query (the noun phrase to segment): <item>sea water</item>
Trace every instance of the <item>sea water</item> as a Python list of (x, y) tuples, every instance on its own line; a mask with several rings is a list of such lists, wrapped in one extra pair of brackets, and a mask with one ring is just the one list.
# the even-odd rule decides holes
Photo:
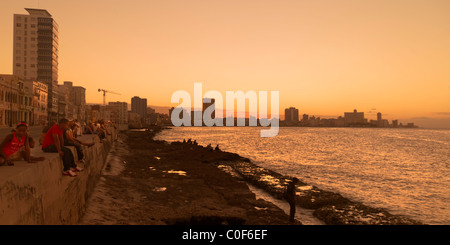
[(336, 192), (354, 201), (359, 201), (367, 205), (386, 209), (393, 214), (403, 215), (427, 224), (450, 224), (450, 130), (374, 128), (328, 128), (288, 127), (280, 128), (279, 136), (271, 138), (261, 138), (257, 127), (174, 127), (170, 130), (163, 130), (155, 139), (170, 141), (180, 141), (191, 138), (204, 146), (210, 144), (214, 147), (218, 144), (221, 150), (232, 152), (251, 159), (255, 164), (289, 176), (296, 177), (302, 181), (325, 190)]

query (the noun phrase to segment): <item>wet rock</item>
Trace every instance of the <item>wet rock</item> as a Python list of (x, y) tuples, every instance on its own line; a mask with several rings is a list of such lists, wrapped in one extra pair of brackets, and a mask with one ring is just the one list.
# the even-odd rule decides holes
[[(296, 204), (302, 208), (315, 209), (313, 215), (322, 220), (327, 224), (334, 225), (415, 225), (422, 223), (400, 216), (391, 214), (386, 210), (374, 208), (350, 200), (337, 193), (322, 190), (314, 186), (310, 186), (305, 183), (299, 182), (297, 185), (297, 197)], [(234, 170), (241, 175), (243, 179), (251, 184), (264, 190), (273, 196), (279, 199), (283, 199), (283, 193), (291, 178), (258, 166), (249, 162), (240, 161), (233, 163), (229, 163)]]
[(350, 204), (337, 206), (331, 205), (325, 206), (318, 209), (314, 211), (313, 215), (322, 220), (329, 225), (422, 225), (422, 223), (413, 220), (405, 217), (391, 214), (385, 210), (377, 208), (373, 208), (359, 203), (352, 203)]

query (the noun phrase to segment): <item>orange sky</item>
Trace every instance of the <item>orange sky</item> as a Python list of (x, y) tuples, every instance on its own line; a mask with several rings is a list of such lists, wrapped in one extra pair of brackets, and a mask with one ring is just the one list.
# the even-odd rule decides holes
[[(0, 28), (2, 35), (0, 42), (0, 74), (12, 73), (12, 33), (14, 13), (26, 13), (25, 8), (46, 8), (59, 24), (60, 58), (59, 74), (60, 82), (69, 81), (87, 88), (87, 102), (102, 103), (102, 95), (96, 89), (102, 88), (118, 92), (122, 95), (107, 95), (107, 101), (130, 101), (132, 96), (147, 97), (149, 105), (172, 106), (170, 99), (173, 91), (186, 90), (193, 94), (193, 82), (203, 82), (203, 91), (218, 90), (224, 94), (226, 90), (280, 91), (280, 114), (286, 107), (295, 106), (303, 113), (326, 116), (338, 116), (355, 108), (361, 111), (381, 111), (387, 119), (406, 118), (450, 118), (450, 0), (319, 0), (315, 1), (293, 0), (266, 1), (262, 0), (168, 0), (160, 1), (138, 0), (85, 0), (69, 1), (49, 0), (16, 0), (12, 1), (0, 1)], [(368, 114), (370, 120), (376, 115)]]

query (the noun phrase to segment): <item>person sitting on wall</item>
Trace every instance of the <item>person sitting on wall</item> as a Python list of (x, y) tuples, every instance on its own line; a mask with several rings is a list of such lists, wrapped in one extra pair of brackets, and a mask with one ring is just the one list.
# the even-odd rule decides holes
[(96, 134), (97, 132), (95, 131), (95, 127), (93, 122), (89, 123), (86, 125), (85, 132), (87, 134)]
[[(44, 139), (46, 134), (51, 127), (57, 123), (54, 121), (50, 121), (47, 125), (46, 127), (44, 124), (44, 128), (43, 129), (40, 137), (39, 140), (40, 145), (42, 145)], [(45, 122), (43, 123), (45, 124)]]
[(42, 145), (42, 149), (44, 152), (59, 153), (59, 154), (63, 161), (63, 174), (73, 177), (77, 176), (76, 172), (80, 172), (84, 170), (83, 168), (79, 167), (75, 164), (74, 157), (71, 150), (64, 146), (63, 131), (68, 127), (69, 121), (64, 118), (58, 121), (60, 122), (51, 127), (46, 134)]
[(106, 138), (106, 133), (100, 122), (101, 121), (97, 122), (96, 127), (97, 125), (96, 129), (98, 137), (99, 135), (100, 140), (102, 140)]
[(106, 133), (106, 135), (111, 135), (111, 132), (109, 131), (107, 123), (106, 123), (102, 120), (100, 124), (100, 126), (104, 133)]
[(76, 130), (73, 131), (74, 137), (77, 137), (82, 135), (82, 127), (80, 123), (77, 119), (72, 120), (74, 121), (74, 125), (75, 123), (77, 127)]
[(75, 122), (72, 126), (64, 130), (63, 137), (65, 146), (73, 146), (75, 147), (77, 152), (78, 160), (81, 163), (85, 163), (84, 158), (83, 150), (81, 145), (85, 145), (89, 147), (95, 144), (93, 143), (85, 143), (75, 137), (75, 132), (77, 132), (78, 126)]
[(12, 161), (25, 160), (30, 163), (34, 163), (38, 161), (42, 161), (46, 159), (43, 157), (35, 157), (31, 156), (31, 148), (34, 147), (34, 142), (29, 135), (28, 130), (28, 125), (24, 122), (20, 122), (16, 127), (16, 129), (6, 136), (4, 140), (0, 145), (0, 149), (2, 149), (0, 152), (0, 165), (6, 164), (10, 166), (14, 165)]

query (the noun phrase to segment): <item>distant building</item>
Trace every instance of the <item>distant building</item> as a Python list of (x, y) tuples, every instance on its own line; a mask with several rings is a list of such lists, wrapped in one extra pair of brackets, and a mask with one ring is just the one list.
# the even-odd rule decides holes
[(110, 120), (116, 124), (128, 124), (128, 104), (125, 102), (120, 102), (116, 101), (118, 102), (109, 102), (108, 105), (108, 109), (110, 112)]
[(303, 114), (302, 120), (305, 121), (307, 121), (309, 119), (309, 115), (307, 114)]
[(398, 120), (392, 120), (392, 127), (396, 128), (399, 127), (398, 122)]
[(377, 119), (374, 123), (372, 119), (371, 121), (371, 126), (373, 126), (373, 124), (376, 124), (377, 127), (388, 127), (390, 126), (388, 120), (382, 118), (382, 114), (383, 113), (379, 112), (377, 114)]
[(334, 126), (339, 127), (344, 127), (345, 125), (345, 119), (341, 116), (340, 116), (336, 119), (335, 124)]
[(68, 98), (67, 107), (68, 105), (68, 113), (67, 118), (76, 119), (81, 122), (83, 122), (86, 120), (85, 115), (86, 105), (85, 88), (80, 86), (73, 86), (73, 83), (69, 81), (65, 81), (63, 85), (69, 93)]
[(86, 89), (83, 87), (79, 86), (75, 86), (73, 87), (74, 103), (74, 108), (75, 112), (73, 112), (77, 115), (76, 117), (78, 120), (83, 122), (86, 121), (85, 115), (86, 105)]
[(32, 96), (31, 91), (24, 86), (25, 81), (22, 77), (14, 75), (8, 75), (0, 75), (0, 125), (9, 126), (14, 126), (17, 122), (21, 121), (25, 121), (30, 123), (32, 118)]
[(138, 114), (140, 117), (142, 122), (140, 123), (144, 123), (147, 115), (147, 99), (145, 98), (141, 98), (137, 96), (134, 96), (131, 100), (131, 112)]
[(292, 122), (294, 123), (299, 122), (299, 111), (295, 107), (292, 107), (285, 109), (285, 122)]
[(41, 125), (47, 121), (47, 115), (48, 117), (47, 109), (48, 85), (44, 83), (37, 81), (28, 80), (24, 81), (25, 93), (29, 93), (31, 100), (32, 98), (31, 105), (32, 106), (31, 113), (31, 117), (29, 123), (31, 125)]
[(367, 123), (367, 121), (364, 117), (364, 112), (357, 112), (356, 108), (353, 112), (345, 112), (344, 115), (345, 122), (346, 126), (358, 125), (362, 125)]
[(111, 112), (110, 112), (108, 107), (106, 106), (101, 105), (97, 104), (92, 104), (94, 105), (86, 105), (86, 111), (85, 109), (86, 115), (86, 122), (95, 122), (100, 121), (102, 120), (106, 122), (111, 120)]
[(54, 119), (57, 121), (62, 118), (72, 119), (72, 111), (69, 115), (69, 98), (70, 92), (68, 86), (61, 85), (57, 85), (56, 90), (53, 91), (54, 95), (57, 96), (58, 108), (57, 106), (58, 112), (57, 117)]

